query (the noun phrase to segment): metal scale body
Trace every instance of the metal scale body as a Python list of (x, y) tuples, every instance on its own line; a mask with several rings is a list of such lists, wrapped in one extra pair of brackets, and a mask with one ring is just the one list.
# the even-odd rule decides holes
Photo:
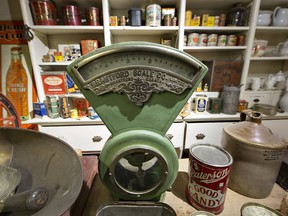
[(96, 112), (112, 134), (104, 146), (99, 158), (99, 176), (104, 185), (108, 188), (115, 199), (124, 200), (154, 200), (159, 198), (172, 184), (176, 178), (178, 170), (178, 158), (172, 143), (165, 134), (193, 92), (195, 88), (208, 71), (207, 67), (195, 58), (174, 48), (157, 44), (145, 42), (125, 42), (104, 47), (87, 54), (69, 65), (67, 71)]

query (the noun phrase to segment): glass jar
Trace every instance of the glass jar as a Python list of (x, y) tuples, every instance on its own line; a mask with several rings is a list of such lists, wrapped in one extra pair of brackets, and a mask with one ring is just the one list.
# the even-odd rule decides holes
[(242, 3), (235, 3), (230, 11), (228, 12), (226, 21), (226, 25), (229, 26), (245, 26), (247, 21), (246, 19), (247, 15), (246, 9), (243, 5)]

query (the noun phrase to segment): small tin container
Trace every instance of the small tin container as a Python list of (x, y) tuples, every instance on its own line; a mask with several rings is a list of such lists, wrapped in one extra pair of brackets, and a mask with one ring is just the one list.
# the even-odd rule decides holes
[(120, 26), (126, 26), (126, 17), (124, 16), (120, 16), (120, 22), (119, 20)]
[(140, 8), (131, 8), (128, 12), (128, 14), (130, 26), (141, 26), (141, 23), (142, 19), (141, 21), (142, 16), (142, 12)]
[(164, 26), (172, 26), (172, 14), (168, 14), (164, 16)]
[(236, 35), (228, 35), (227, 40), (227, 46), (236, 46), (237, 44), (237, 39)]
[(220, 147), (215, 145), (207, 144), (195, 144), (190, 147), (189, 152), (188, 178), (187, 197), (190, 202), (197, 210), (201, 210), (210, 212), (214, 214), (218, 214), (222, 212), (224, 208), (224, 203), (230, 175), (233, 159), (231, 155), (226, 151)]
[(188, 36), (188, 38), (187, 45), (190, 46), (198, 46), (199, 40), (199, 33), (190, 33)]
[(57, 24), (57, 20), (56, 9), (55, 5), (52, 1), (48, 0), (30, 0), (30, 5), (32, 12), (34, 23), (36, 25), (55, 25)]
[(200, 34), (199, 37), (199, 41), (198, 46), (207, 46), (207, 41), (208, 39), (207, 34)]
[(161, 26), (161, 6), (156, 4), (153, 4), (146, 6), (146, 26), (157, 27), (157, 26)]
[(81, 25), (81, 13), (80, 8), (74, 5), (66, 5), (62, 7), (63, 20), (65, 25)]
[(185, 26), (190, 26), (192, 18), (192, 11), (191, 10), (187, 10), (185, 13)]
[(201, 113), (206, 112), (208, 99), (206, 95), (196, 95), (195, 102), (195, 113)]
[(246, 36), (244, 35), (240, 35), (238, 36), (237, 37), (237, 46), (245, 46), (246, 42)]
[(220, 18), (220, 16), (214, 16), (214, 26), (219, 26)]
[(226, 46), (227, 39), (227, 35), (220, 35), (217, 40), (217, 46)]
[(221, 112), (222, 101), (221, 98), (209, 98), (208, 101), (207, 111), (212, 114), (220, 114)]
[(219, 18), (219, 22), (218, 26), (225, 26), (226, 22), (226, 14), (221, 14)]
[(118, 17), (116, 16), (110, 16), (110, 26), (118, 26)]
[(87, 25), (96, 26), (100, 26), (100, 12), (99, 8), (94, 7), (90, 7), (85, 9), (85, 14)]
[(207, 46), (216, 46), (217, 45), (217, 41), (218, 35), (216, 34), (210, 34), (209, 33), (208, 38)]

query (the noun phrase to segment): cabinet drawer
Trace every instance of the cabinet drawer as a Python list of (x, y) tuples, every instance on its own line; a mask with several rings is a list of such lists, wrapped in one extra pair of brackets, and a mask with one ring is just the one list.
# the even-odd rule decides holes
[(105, 125), (73, 126), (40, 126), (39, 124), (39, 131), (46, 133), (61, 139), (66, 142), (75, 149), (81, 149), (83, 153), (93, 153), (97, 152), (97, 153), (101, 151), (108, 138), (109, 138), (111, 134), (109, 130), (107, 129)]
[(189, 149), (191, 145), (196, 144), (203, 143), (207, 143), (221, 146), (221, 142), (223, 127), (228, 124), (232, 124), (232, 122), (217, 122), (213, 123), (188, 123), (187, 125), (185, 143), (185, 149)]

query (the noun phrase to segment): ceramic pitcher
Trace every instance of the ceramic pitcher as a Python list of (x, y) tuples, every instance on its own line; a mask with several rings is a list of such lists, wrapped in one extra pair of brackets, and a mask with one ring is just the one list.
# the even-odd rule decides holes
[(276, 7), (273, 14), (273, 26), (288, 26), (288, 8), (286, 8)]

